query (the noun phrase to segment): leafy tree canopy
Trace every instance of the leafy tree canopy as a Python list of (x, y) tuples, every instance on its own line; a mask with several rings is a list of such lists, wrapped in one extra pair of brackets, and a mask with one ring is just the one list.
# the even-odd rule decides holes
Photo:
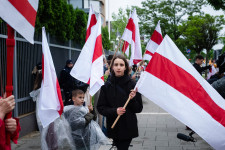
[(221, 26), (225, 23), (223, 16), (211, 16), (208, 14), (204, 15), (205, 16), (202, 15), (190, 16), (187, 21), (185, 21), (179, 26), (179, 30), (182, 34), (182, 38), (181, 38), (187, 47), (192, 49), (194, 50), (199, 54), (203, 49), (210, 50), (211, 50), (214, 45), (217, 44), (219, 38), (219, 34), (220, 30), (224, 27)]
[(219, 36), (220, 31), (223, 27), (222, 26), (225, 22), (223, 16), (211, 16), (208, 14), (204, 14), (206, 15), (202, 15), (190, 16), (187, 21), (185, 21), (179, 26), (179, 30), (182, 34), (181, 38), (178, 41), (178, 43), (182, 43), (182, 45), (185, 45), (182, 50), (189, 49), (194, 50), (197, 54), (201, 53), (203, 49), (206, 49), (206, 62), (210, 56), (211, 58), (212, 56), (212, 47), (218, 43)]
[(119, 10), (118, 14), (113, 13), (112, 15), (113, 21), (111, 21), (111, 30), (112, 28), (111, 32), (110, 37), (112, 41), (116, 41), (116, 39), (118, 35), (121, 36), (122, 36), (122, 35), (127, 24), (130, 10), (127, 8), (125, 12), (122, 8), (119, 8)]
[(207, 0), (209, 4), (213, 6), (216, 10), (223, 9), (221, 10), (225, 11), (225, 0)]
[(109, 36), (108, 27), (106, 26), (107, 27), (102, 27), (102, 40), (103, 48), (107, 50), (111, 49), (110, 48), (110, 43)]
[(63, 41), (66, 41), (70, 39), (74, 40), (78, 43), (82, 45), (84, 44), (85, 40), (86, 33), (87, 15), (83, 10), (78, 9), (78, 8), (74, 10), (72, 6), (73, 5), (67, 4), (67, 0), (39, 0), (39, 6), (37, 14), (36, 21), (35, 29), (37, 33), (41, 33), (41, 29), (44, 25), (45, 27), (47, 32), (51, 34), (51, 35), (55, 35), (58, 38)]
[(186, 16), (190, 16), (196, 14), (200, 14), (201, 12), (200, 11), (201, 7), (205, 4), (204, 1), (200, 0), (194, 0), (196, 1), (190, 0), (168, 0), (164, 1), (152, 0), (147, 0), (142, 2), (142, 7), (136, 7), (138, 15), (140, 19), (140, 23), (141, 33), (147, 35), (147, 36), (151, 36), (153, 32), (158, 21), (159, 19), (161, 22), (161, 27), (162, 33), (163, 35), (168, 34), (176, 43), (176, 40), (180, 37), (181, 33), (179, 32), (178, 27), (181, 23), (182, 22), (184, 17)]

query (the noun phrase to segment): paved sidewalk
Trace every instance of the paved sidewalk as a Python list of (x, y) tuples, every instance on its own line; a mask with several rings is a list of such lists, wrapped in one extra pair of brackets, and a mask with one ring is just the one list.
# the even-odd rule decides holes
[[(131, 146), (129, 150), (213, 150), (213, 148), (208, 145), (205, 141), (196, 134), (192, 135), (197, 139), (196, 143), (182, 141), (176, 138), (177, 133), (182, 133), (188, 135), (190, 131), (185, 130), (185, 125), (180, 122), (163, 110), (150, 101), (143, 97), (144, 108), (141, 114), (138, 114), (139, 137), (132, 140)], [(19, 139), (18, 144), (16, 145), (12, 144), (12, 150), (40, 150), (40, 136), (39, 132), (34, 132), (30, 134)], [(100, 150), (109, 150), (112, 145), (105, 145), (101, 147), (100, 146)]]

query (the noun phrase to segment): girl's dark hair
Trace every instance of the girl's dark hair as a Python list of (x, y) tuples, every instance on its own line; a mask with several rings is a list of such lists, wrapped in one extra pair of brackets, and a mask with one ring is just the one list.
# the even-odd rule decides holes
[(115, 74), (113, 70), (113, 67), (115, 59), (122, 59), (124, 61), (126, 70), (124, 71), (124, 75), (129, 75), (130, 69), (129, 65), (126, 58), (122, 55), (119, 55), (115, 56), (112, 60), (110, 71), (111, 69), (111, 73)]
[(42, 79), (42, 72), (41, 71), (37, 71), (36, 76), (34, 83), (34, 90), (36, 90), (40, 88), (41, 87)]

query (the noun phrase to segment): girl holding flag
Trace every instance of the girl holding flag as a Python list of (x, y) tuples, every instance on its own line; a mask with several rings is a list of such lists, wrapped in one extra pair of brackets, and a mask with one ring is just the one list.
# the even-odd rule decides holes
[[(127, 150), (133, 138), (138, 137), (138, 133), (137, 120), (136, 113), (140, 113), (143, 108), (142, 99), (140, 94), (133, 90), (135, 86), (135, 82), (130, 78), (129, 73), (129, 65), (125, 57), (121, 55), (113, 57), (111, 68), (111, 75), (108, 81), (101, 88), (100, 94), (97, 106), (99, 113), (106, 117), (107, 127), (107, 134), (109, 138), (112, 138), (115, 145), (119, 150)], [(118, 114), (122, 116), (113, 129), (111, 127)], [(127, 105), (126, 110), (123, 107), (126, 102), (129, 96), (131, 99), (130, 103)]]

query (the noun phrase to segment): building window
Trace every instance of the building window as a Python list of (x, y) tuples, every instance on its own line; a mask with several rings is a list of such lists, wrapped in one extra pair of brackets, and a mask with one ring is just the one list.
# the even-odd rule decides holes
[(84, 8), (90, 8), (90, 0), (84, 0)]
[(71, 3), (74, 9), (79, 8), (83, 8), (83, 4), (84, 0), (68, 0), (68, 2), (70, 5)]
[(98, 1), (90, 0), (90, 4), (91, 4), (93, 8), (96, 13), (100, 13), (100, 2)]

